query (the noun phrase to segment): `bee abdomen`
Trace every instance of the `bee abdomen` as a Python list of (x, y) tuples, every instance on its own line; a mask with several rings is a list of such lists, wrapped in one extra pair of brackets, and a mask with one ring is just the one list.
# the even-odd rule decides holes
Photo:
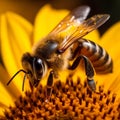
[(111, 58), (109, 54), (107, 53), (105, 49), (100, 46), (92, 41), (86, 40), (82, 39), (84, 40), (80, 40), (80, 54), (84, 55), (89, 58), (92, 63), (94, 67), (96, 72), (99, 73), (103, 73), (101, 74), (105, 73), (109, 73), (112, 72), (113, 67), (113, 63)]

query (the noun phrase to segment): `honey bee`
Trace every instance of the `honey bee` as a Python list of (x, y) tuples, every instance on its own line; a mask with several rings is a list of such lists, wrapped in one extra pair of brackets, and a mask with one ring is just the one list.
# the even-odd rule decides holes
[[(23, 72), (25, 73), (24, 78), (25, 81), (26, 77), (29, 79), (30, 85), (32, 87), (37, 87), (43, 77), (46, 76), (46, 75), (49, 70), (49, 75), (47, 81), (47, 97), (51, 96), (52, 88), (55, 78), (56, 80), (59, 76), (59, 71), (67, 69), (72, 70), (76, 69), (82, 59), (85, 69), (86, 77), (88, 84), (88, 85), (92, 91), (96, 91), (96, 85), (94, 80), (94, 76), (95, 72), (103, 74), (107, 73), (111, 73), (113, 68), (113, 63), (111, 58), (107, 52), (106, 53), (105, 49), (100, 46), (92, 41), (83, 38), (85, 35), (101, 26), (103, 24), (108, 20), (110, 16), (107, 14), (101, 14), (95, 15), (87, 19), (86, 19), (88, 15), (90, 10), (90, 6), (82, 6), (77, 8), (71, 12), (53, 29), (44, 39), (40, 40), (31, 54), (27, 52), (23, 55), (22, 59), (22, 63), (23, 69), (19, 70), (9, 81), (7, 84), (8, 85), (19, 72)], [(23, 82), (23, 90), (24, 88), (24, 80)]]

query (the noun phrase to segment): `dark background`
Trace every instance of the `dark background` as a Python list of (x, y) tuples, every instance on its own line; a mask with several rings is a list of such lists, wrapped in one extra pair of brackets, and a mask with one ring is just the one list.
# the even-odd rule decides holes
[[(90, 17), (91, 15), (94, 15), (94, 14), (107, 13), (107, 14), (110, 14), (111, 17), (110, 17), (110, 20), (105, 23), (105, 25), (101, 26), (99, 29), (101, 34), (103, 34), (106, 31), (106, 29), (108, 29), (111, 25), (113, 25), (114, 23), (120, 20), (120, 12), (119, 11), (120, 11), (120, 0), (66, 0), (65, 4), (63, 4), (64, 3), (64, 0), (62, 0), (63, 1), (63, 3), (62, 2), (59, 2), (58, 4), (54, 3), (52, 0), (52, 2), (54, 7), (57, 7), (57, 8), (67, 8), (71, 10), (75, 7), (80, 5), (89, 5), (91, 7)], [(58, 0), (61, 1), (61, 0)], [(71, 2), (68, 2), (71, 1)], [(68, 4), (67, 4), (68, 3)]]

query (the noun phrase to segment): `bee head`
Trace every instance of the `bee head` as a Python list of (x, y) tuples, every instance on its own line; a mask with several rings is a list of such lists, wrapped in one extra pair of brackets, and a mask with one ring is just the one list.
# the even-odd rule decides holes
[(29, 54), (30, 53), (25, 53), (22, 58), (22, 65), (27, 74), (27, 76), (30, 81), (32, 85), (33, 86), (37, 87), (41, 79), (46, 73), (46, 64), (44, 60), (38, 57), (35, 57), (34, 55), (34, 57)]

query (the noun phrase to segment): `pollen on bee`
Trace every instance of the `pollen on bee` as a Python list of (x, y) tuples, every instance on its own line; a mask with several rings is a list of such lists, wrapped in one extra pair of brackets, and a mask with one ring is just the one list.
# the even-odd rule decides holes
[(41, 84), (37, 89), (32, 91), (33, 92), (27, 91), (26, 90), (25, 96), (20, 96), (18, 100), (15, 101), (15, 107), (9, 107), (9, 110), (6, 110), (4, 114), (5, 116), (2, 118), (7, 119), (25, 119), (54, 120), (81, 120), (85, 119), (94, 120), (103, 119), (107, 119), (114, 120), (112, 119), (119, 120), (120, 118), (120, 101), (116, 101), (116, 94), (112, 94), (110, 90), (106, 92), (104, 92), (104, 87), (100, 86), (99, 87), (99, 93), (92, 92), (89, 88), (88, 88), (86, 80), (83, 85), (78, 77), (75, 83), (72, 79), (72, 76), (69, 76), (66, 80), (66, 82), (64, 83), (60, 81), (56, 81), (54, 84), (51, 97), (50, 100), (46, 99), (45, 93), (46, 89), (46, 86), (43, 87)]

